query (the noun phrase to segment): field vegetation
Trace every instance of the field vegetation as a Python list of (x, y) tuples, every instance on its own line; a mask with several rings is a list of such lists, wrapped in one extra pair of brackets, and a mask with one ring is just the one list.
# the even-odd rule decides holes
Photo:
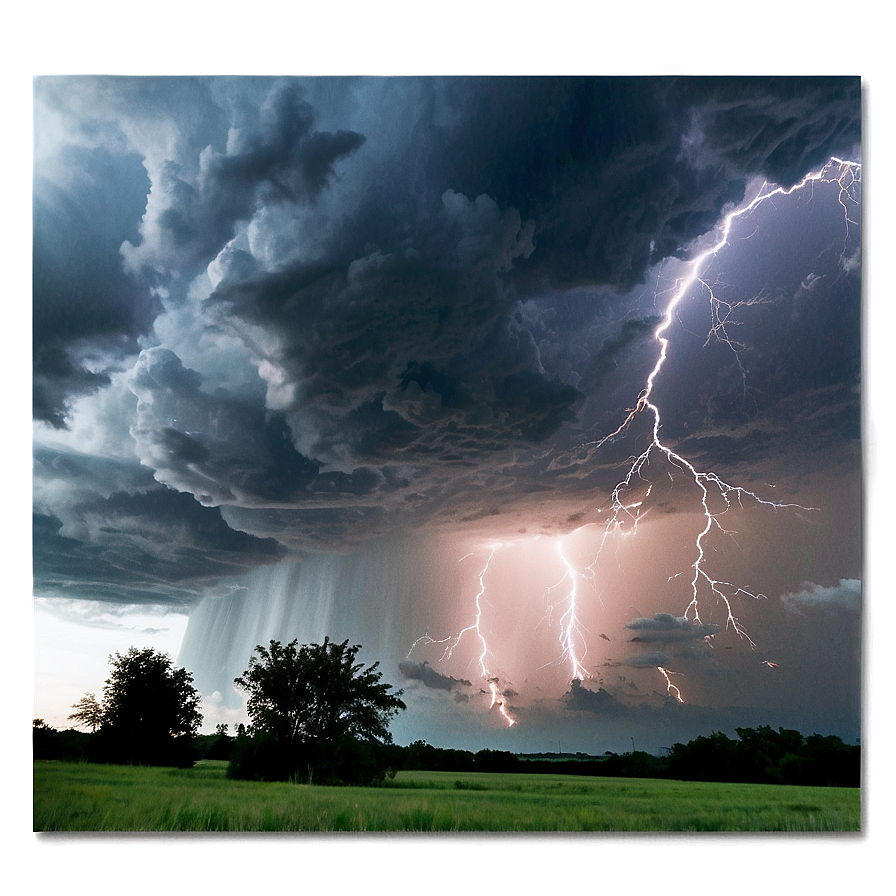
[(257, 646), (236, 686), (246, 692), (250, 726), (239, 725), (233, 738), (221, 724), (213, 735), (198, 735), (201, 717), (191, 674), (152, 649), (135, 649), (110, 657), (112, 669), (101, 699), (86, 693), (69, 717), (91, 731), (59, 731), (33, 719), (35, 831), (227, 831), (538, 832), (857, 831), (860, 827), (861, 748), (834, 737), (773, 728), (737, 729), (737, 740), (719, 732), (667, 748), (663, 757), (637, 752), (596, 756), (543, 754), (522, 756), (499, 750), (470, 751), (437, 748), (419, 740), (405, 747), (394, 744), (387, 724), (405, 705), (377, 669), (355, 662), (358, 647), (325, 639), (322, 644)]
[(37, 760), (34, 764), (34, 831), (217, 831), (320, 832), (343, 831), (420, 832), (530, 832), (575, 831), (583, 832), (858, 831), (860, 827), (860, 791), (856, 788), (706, 782), (542, 774), (428, 771), (402, 771), (379, 787), (356, 787), (236, 780), (226, 777), (227, 762), (203, 759), (192, 768), (124, 766)]

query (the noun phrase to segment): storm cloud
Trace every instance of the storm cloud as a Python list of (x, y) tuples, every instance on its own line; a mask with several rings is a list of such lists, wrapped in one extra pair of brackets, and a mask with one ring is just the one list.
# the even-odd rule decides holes
[[(650, 443), (652, 421), (638, 412), (620, 438), (604, 440), (636, 406), (655, 363), (666, 301), (722, 216), (771, 182), (789, 186), (834, 156), (855, 161), (862, 138), (858, 78), (369, 77), (273, 78), (52, 76), (34, 80), (34, 584), (38, 597), (180, 607), (209, 622), (197, 656), (240, 626), (268, 637), (259, 607), (274, 599), (279, 619), (366, 620), (370, 639), (432, 705), (474, 687), (476, 661), (501, 663), (477, 644), (457, 667), (406, 656), (433, 614), (448, 633), (470, 632), (470, 598), (489, 583), (476, 566), (501, 546), (523, 571), (503, 566), (504, 593), (478, 612), (527, 594), (526, 624), (555, 644), (571, 575), (551, 541), (603, 523), (633, 458)], [(638, 553), (613, 536), (581, 548), (576, 586), (612, 608), (612, 624), (594, 618), (615, 664), (627, 663), (642, 695), (663, 684), (647, 678), (665, 650), (700, 673), (722, 625), (681, 615), (707, 499), (716, 517), (705, 539), (733, 582), (759, 577), (781, 610), (855, 606), (860, 570), (857, 525), (838, 541), (835, 518), (856, 519), (861, 426), (861, 298), (859, 217), (830, 180), (812, 198), (755, 210), (668, 322), (669, 354), (651, 397), (663, 410), (662, 437), (681, 456), (762, 496), (758, 504), (733, 491), (709, 499), (685, 466), (656, 451), (632, 481), (618, 537), (640, 528), (648, 546)], [(515, 673), (496, 675), (522, 711), (540, 685), (526, 679), (522, 638), (494, 622)], [(625, 703), (622, 691), (574, 682), (563, 706), (612, 715)], [(553, 646), (538, 655), (538, 676), (567, 674)], [(634, 641), (650, 652), (627, 658), (614, 650)], [(340, 605), (337, 585), (367, 610)], [(775, 498), (793, 510), (761, 517)], [(768, 559), (750, 568), (751, 549)]]
[(626, 624), (626, 628), (637, 633), (631, 640), (635, 642), (652, 642), (669, 643), (695, 640), (711, 636), (720, 630), (720, 626), (716, 624), (705, 624), (699, 623), (686, 617), (677, 617), (667, 613), (658, 613), (650, 618), (638, 618)]
[(450, 691), (459, 686), (470, 688), (473, 684), (468, 680), (455, 678), (439, 673), (426, 662), (418, 663), (406, 661), (399, 663), (399, 670), (407, 679), (420, 681), (428, 688)]

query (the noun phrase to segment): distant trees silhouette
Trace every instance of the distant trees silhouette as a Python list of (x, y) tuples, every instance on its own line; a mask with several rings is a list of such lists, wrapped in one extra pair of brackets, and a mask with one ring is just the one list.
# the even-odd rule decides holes
[(861, 748), (832, 735), (808, 735), (780, 727), (736, 728), (737, 739), (718, 731), (666, 748), (663, 757), (635, 751), (622, 754), (608, 752), (599, 757), (577, 754), (516, 755), (507, 751), (442, 749), (418, 739), (406, 747), (394, 745), (388, 728), (390, 720), (405, 707), (401, 693), (382, 681), (377, 662), (368, 667), (355, 661), (361, 646), (324, 640), (323, 645), (271, 642), (268, 647), (257, 646), (245, 671), (233, 683), (246, 693), (250, 726), (239, 724), (234, 738), (221, 723), (213, 736), (196, 734), (202, 720), (191, 674), (174, 666), (168, 655), (134, 647), (110, 657), (112, 669), (100, 700), (90, 692), (75, 703), (69, 719), (91, 730), (89, 734), (71, 729), (58, 731), (41, 719), (33, 719), (33, 751), (35, 759), (60, 759), (157, 765), (191, 765), (199, 758), (229, 760), (228, 775), (237, 778), (359, 784), (378, 783), (398, 770), (518, 772), (664, 778), (701, 781), (856, 787), (861, 786)]
[(761, 726), (755, 729), (735, 728), (739, 740), (734, 740), (717, 731), (706, 737), (699, 737), (686, 744), (673, 744), (665, 761), (665, 777), (722, 782), (769, 783), (859, 787), (861, 777), (861, 747), (847, 745), (839, 737), (814, 734), (806, 737), (794, 730)]
[(792, 730), (762, 726), (756, 729), (737, 728), (738, 740), (719, 732), (699, 737), (685, 744), (675, 743), (663, 757), (637, 751), (620, 754), (608, 752), (599, 757), (582, 754), (543, 754), (518, 756), (504, 751), (483, 750), (476, 753), (463, 750), (437, 748), (420, 739), (403, 748), (396, 748), (397, 754), (393, 759), (399, 768), (440, 771), (487, 771), (655, 778), (701, 781), (859, 787), (861, 782), (861, 747), (846, 745), (839, 737), (814, 734), (806, 737)]
[(48, 725), (43, 719), (35, 718), (33, 722), (33, 755), (35, 759), (54, 759), (59, 758), (61, 751), (57, 730)]

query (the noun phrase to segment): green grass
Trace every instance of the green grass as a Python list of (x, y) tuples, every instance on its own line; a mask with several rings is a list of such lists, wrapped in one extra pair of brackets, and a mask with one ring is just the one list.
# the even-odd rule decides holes
[(191, 769), (152, 768), (39, 761), (34, 763), (34, 831), (488, 831), (606, 831), (703, 832), (734, 831), (858, 831), (860, 827), (860, 791), (856, 789), (710, 783), (555, 775), (430, 772), (403, 772), (385, 786), (377, 788), (332, 787), (235, 781), (225, 778), (226, 762), (203, 761)]

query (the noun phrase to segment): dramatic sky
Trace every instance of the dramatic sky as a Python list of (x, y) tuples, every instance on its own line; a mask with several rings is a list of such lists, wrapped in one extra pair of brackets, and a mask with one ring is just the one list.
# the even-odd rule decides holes
[[(159, 646), (192, 671), (203, 695), (207, 727), (246, 719), (233, 683), (258, 642), (350, 638), (404, 695), (409, 708), (392, 726), (397, 742), (523, 750), (655, 750), (711, 731), (766, 724), (857, 739), (861, 722), (861, 98), (858, 78), (182, 78), (40, 77), (34, 82), (33, 457), (36, 714), (59, 726), (84, 691), (101, 691), (109, 653), (136, 643)], [(725, 216), (775, 189), (734, 219), (718, 253)], [(630, 417), (653, 372), (647, 405)]]

